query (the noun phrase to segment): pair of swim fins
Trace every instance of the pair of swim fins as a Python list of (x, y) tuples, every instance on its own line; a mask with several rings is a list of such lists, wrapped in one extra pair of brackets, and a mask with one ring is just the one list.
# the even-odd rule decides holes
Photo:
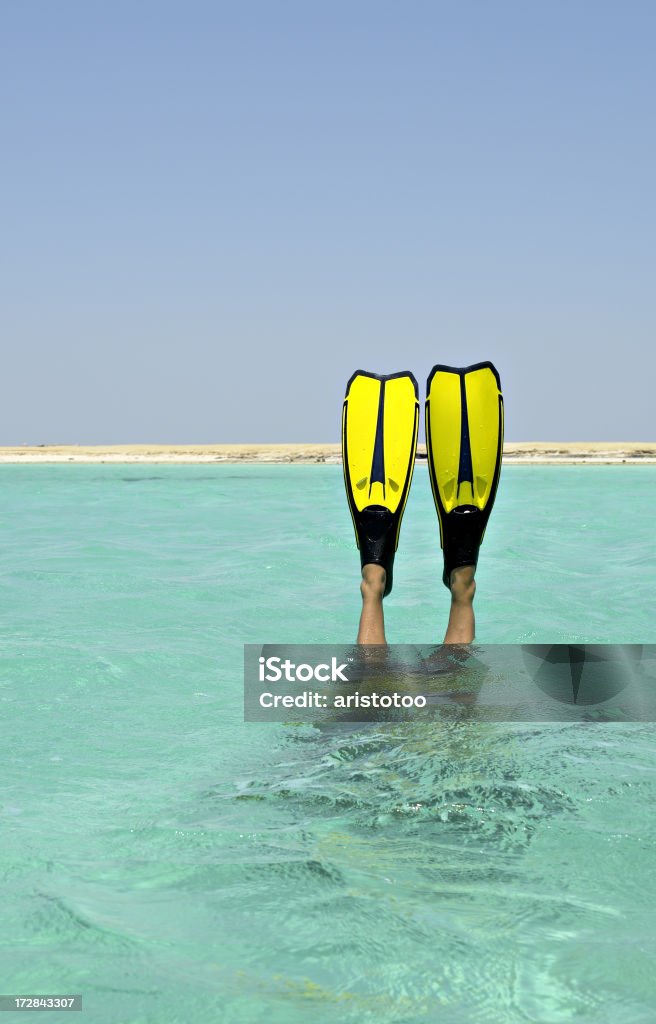
[[(477, 564), (479, 550), (495, 498), (501, 467), (503, 440), (503, 401), (499, 373), (489, 361), (465, 367), (434, 366), (428, 378), (425, 410), (427, 453), (432, 490), (438, 516), (444, 561), (443, 581), (448, 588), (453, 568)], [(400, 527), (412, 479), (416, 454), (419, 418), (418, 384), (410, 372), (380, 375), (357, 370), (347, 384), (342, 421), (342, 444), (345, 485), (362, 564), (380, 564), (386, 571), (385, 597), (392, 590), (394, 557), (398, 544)]]

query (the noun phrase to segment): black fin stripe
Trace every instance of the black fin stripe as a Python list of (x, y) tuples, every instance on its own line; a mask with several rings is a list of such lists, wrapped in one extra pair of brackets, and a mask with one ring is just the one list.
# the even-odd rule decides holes
[(461, 415), (461, 428), (460, 451), (458, 475), (458, 485), (464, 482), (469, 482), (473, 485), (473, 472), (471, 448), (465, 380), (467, 375), (461, 372), (460, 377)]
[(384, 416), (385, 394), (385, 380), (381, 380), (375, 439), (372, 461), (369, 494), (371, 497), (371, 490), (374, 483), (380, 483), (383, 487), (383, 494), (385, 497), (385, 469), (384, 446)]

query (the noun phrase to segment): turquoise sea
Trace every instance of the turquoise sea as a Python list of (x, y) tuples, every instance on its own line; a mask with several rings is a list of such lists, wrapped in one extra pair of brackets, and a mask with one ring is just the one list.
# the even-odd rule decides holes
[[(580, 1021), (602, 1024), (652, 1024), (656, 1017), (656, 806), (656, 726), (651, 724), (386, 724), (321, 731), (311, 726), (243, 723), (242, 644), (351, 642), (357, 627), (359, 566), (339, 466), (63, 466), (2, 466), (2, 545), (0, 549), (0, 705), (2, 734), (0, 987), (3, 993), (82, 993), (83, 1019), (99, 1024), (514, 1024)], [(508, 467), (504, 471), (477, 572), (477, 638), (484, 643), (656, 643), (654, 512), (656, 467)], [(440, 642), (446, 623), (449, 597), (441, 582), (438, 530), (425, 466), (418, 466), (410, 496), (386, 616), (389, 642)]]

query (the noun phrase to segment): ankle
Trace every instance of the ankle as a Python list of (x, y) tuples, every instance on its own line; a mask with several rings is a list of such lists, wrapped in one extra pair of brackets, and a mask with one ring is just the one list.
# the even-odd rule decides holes
[(374, 564), (366, 564), (362, 570), (362, 579), (360, 587), (363, 602), (374, 601), (382, 601), (384, 596), (386, 581), (386, 573), (382, 566)]
[(472, 566), (462, 566), (451, 571), (450, 578), (450, 589), (453, 604), (458, 604), (471, 605), (474, 599), (476, 588), (474, 577), (475, 568)]

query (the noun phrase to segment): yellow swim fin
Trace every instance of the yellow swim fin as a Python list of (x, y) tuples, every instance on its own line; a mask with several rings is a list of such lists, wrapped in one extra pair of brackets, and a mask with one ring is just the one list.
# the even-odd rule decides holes
[(502, 461), (504, 410), (499, 374), (491, 362), (481, 362), (462, 369), (439, 364), (434, 366), (428, 378), (425, 410), (427, 450), (431, 483), (440, 526), (440, 535), (444, 558), (443, 582), (449, 588), (451, 571), (460, 566), (477, 564), (479, 550), (496, 495)]
[(385, 596), (392, 590), (394, 557), (397, 547), (401, 522), (413, 474), (417, 443), (419, 410), (417, 380), (408, 372), (380, 375), (360, 370), (353, 374), (347, 385), (342, 418), (342, 449), (345, 486), (362, 564), (379, 564), (386, 572)]

